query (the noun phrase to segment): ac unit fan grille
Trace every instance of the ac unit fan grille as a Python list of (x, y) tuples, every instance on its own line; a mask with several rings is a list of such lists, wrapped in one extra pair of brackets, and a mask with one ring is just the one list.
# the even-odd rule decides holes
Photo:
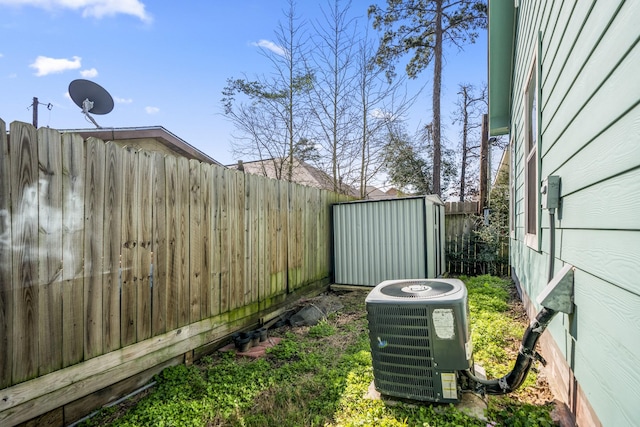
[(384, 394), (421, 400), (431, 400), (435, 398), (436, 392), (434, 385), (434, 372), (431, 342), (429, 334), (429, 309), (425, 306), (382, 304), (368, 304), (367, 308), (375, 383), (378, 390)]
[(451, 284), (446, 282), (425, 280), (409, 280), (390, 284), (380, 289), (380, 292), (384, 295), (395, 297), (418, 299), (427, 299), (438, 298), (455, 292), (458, 290)]

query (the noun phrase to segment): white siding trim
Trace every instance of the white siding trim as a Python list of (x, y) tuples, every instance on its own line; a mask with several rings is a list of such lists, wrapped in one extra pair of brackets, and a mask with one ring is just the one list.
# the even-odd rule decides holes
[[(540, 89), (539, 42), (538, 48), (534, 50), (532, 58), (530, 62), (529, 69), (522, 93), (524, 120), (523, 144), (524, 150), (524, 201), (525, 205), (524, 214), (524, 221), (525, 243), (534, 250), (540, 251), (540, 214), (539, 210), (540, 164), (540, 141), (541, 137), (540, 132)], [(536, 102), (536, 118), (535, 129), (531, 131), (531, 112), (529, 106), (530, 87), (532, 83), (534, 84), (533, 91), (535, 91)], [(535, 147), (529, 148), (529, 138), (530, 132), (535, 132)], [(530, 177), (529, 165), (532, 161), (535, 165), (535, 177)], [(534, 190), (534, 194), (530, 196), (530, 180), (533, 180)], [(532, 219), (535, 223), (533, 226), (535, 232), (530, 232), (529, 224)], [(535, 206), (529, 206), (533, 202)], [(532, 214), (536, 218), (531, 218)]]

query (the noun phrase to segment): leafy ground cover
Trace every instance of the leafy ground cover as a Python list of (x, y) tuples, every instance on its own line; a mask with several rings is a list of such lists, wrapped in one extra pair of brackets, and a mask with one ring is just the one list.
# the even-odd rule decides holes
[[(343, 309), (312, 327), (285, 327), (270, 331), (270, 335), (282, 337), (282, 342), (269, 350), (265, 358), (254, 360), (233, 357), (234, 353), (216, 353), (206, 357), (189, 367), (182, 365), (166, 369), (156, 378), (157, 386), (121, 405), (102, 410), (97, 416), (86, 421), (83, 425), (150, 426), (365, 426), (553, 426), (550, 414), (553, 399), (543, 378), (533, 371), (521, 389), (508, 396), (489, 396), (486, 414), (489, 421), (482, 421), (469, 416), (450, 405), (439, 405), (399, 403), (390, 406), (383, 401), (364, 398), (373, 379), (364, 300), (367, 293), (355, 291), (339, 294)], [(485, 367), (488, 377), (500, 377), (511, 369), (527, 322), (522, 306), (515, 300), (512, 285), (507, 281), (492, 276), (462, 277), (468, 287), (475, 361)]]

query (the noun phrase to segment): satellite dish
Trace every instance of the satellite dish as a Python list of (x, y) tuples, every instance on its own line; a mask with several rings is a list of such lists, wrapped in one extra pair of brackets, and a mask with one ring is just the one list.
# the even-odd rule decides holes
[(101, 115), (107, 114), (112, 111), (114, 104), (113, 98), (106, 90), (99, 85), (88, 80), (80, 79), (72, 81), (69, 85), (69, 94), (75, 104), (79, 106), (82, 110), (83, 114), (98, 128), (100, 127), (89, 113)]

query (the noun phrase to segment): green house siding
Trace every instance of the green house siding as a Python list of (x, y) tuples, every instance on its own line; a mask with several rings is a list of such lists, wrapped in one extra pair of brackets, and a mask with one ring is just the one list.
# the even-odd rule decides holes
[[(640, 77), (640, 1), (551, 1), (521, 0), (515, 10), (514, 51), (510, 60), (513, 65), (509, 112), (509, 131), (514, 139), (513, 166), (515, 232), (511, 247), (511, 264), (524, 292), (534, 301), (546, 285), (549, 259), (549, 216), (547, 210), (540, 210), (539, 251), (525, 244), (524, 168), (525, 164), (524, 91), (532, 61), (537, 60), (539, 73), (539, 177), (561, 176), (561, 207), (556, 214), (555, 272), (567, 262), (576, 267), (574, 285), (575, 314), (559, 314), (548, 329), (598, 419), (605, 426), (640, 426), (640, 372), (637, 367), (640, 356)], [(491, 0), (490, 10), (501, 5), (501, 1)]]

